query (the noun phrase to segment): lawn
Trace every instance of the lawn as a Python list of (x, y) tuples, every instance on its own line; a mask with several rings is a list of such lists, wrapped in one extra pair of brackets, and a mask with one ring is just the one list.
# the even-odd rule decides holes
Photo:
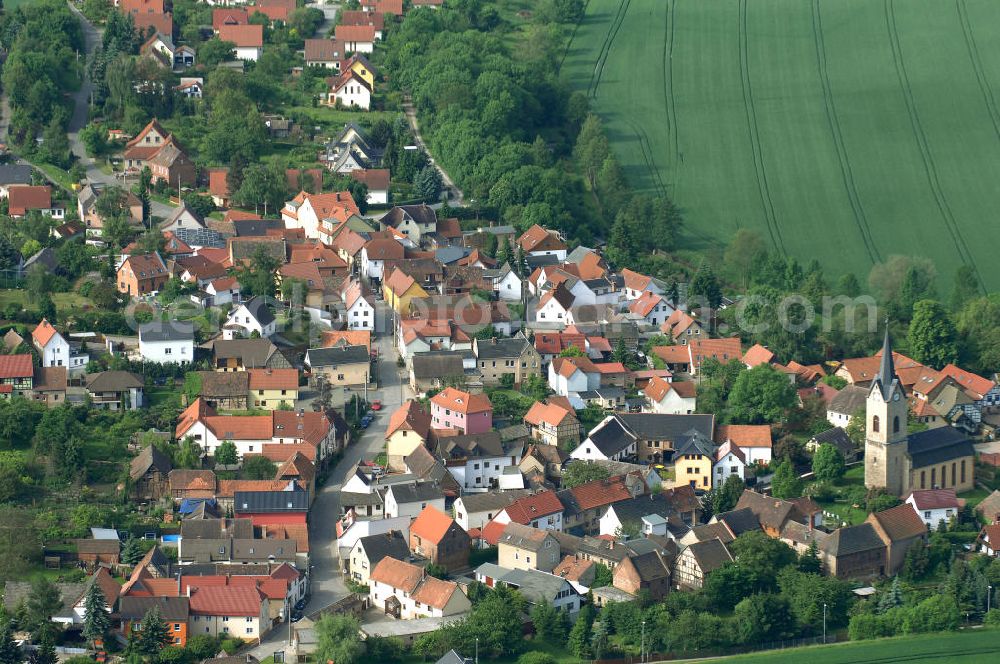
[(905, 637), (776, 651), (722, 658), (721, 661), (778, 664), (808, 661), (812, 664), (845, 664), (851, 662), (875, 662), (886, 664), (893, 662), (906, 662), (910, 664), (932, 663), (946, 660), (950, 663), (967, 663), (996, 661), (1000, 653), (1000, 631), (981, 629), (950, 633), (911, 635)]
[[(60, 293), (52, 293), (52, 298), (58, 311), (64, 311), (84, 308), (92, 306), (92, 302), (87, 298), (75, 292), (64, 292)], [(6, 290), (0, 290), (0, 309), (10, 304), (17, 304), (23, 306), (29, 306), (27, 300), (27, 294), (25, 290), (10, 289)]]
[(1000, 4), (989, 0), (932, 1), (844, 0), (837, 2), (790, 0), (666, 0), (659, 2), (591, 0), (562, 65), (563, 78), (590, 97), (593, 109), (601, 115), (628, 180), (650, 194), (671, 196), (685, 212), (688, 244), (693, 248), (725, 244), (737, 228), (755, 229), (775, 248), (805, 260), (819, 258), (833, 276), (850, 270), (863, 279), (873, 263), (895, 253), (931, 257), (946, 282), (962, 263), (975, 266), (988, 289), (1000, 288), (1000, 274), (986, 270), (1000, 246), (1000, 233), (981, 234), (980, 225), (1000, 203), (1000, 190), (993, 185), (1000, 173), (1000, 109), (993, 90), (1000, 81)]

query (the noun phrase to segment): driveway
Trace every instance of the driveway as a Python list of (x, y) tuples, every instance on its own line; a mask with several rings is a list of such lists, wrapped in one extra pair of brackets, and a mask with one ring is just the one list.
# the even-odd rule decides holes
[(455, 184), (443, 167), (435, 161), (430, 151), (426, 145), (420, 132), (418, 121), (412, 102), (408, 98), (403, 103), (403, 108), (405, 116), (413, 133), (417, 145), (427, 154), (430, 165), (432, 165), (437, 169), (441, 176), (444, 190), (448, 191), (448, 199), (449, 205), (458, 206), (464, 205), (464, 194)]
[[(304, 613), (309, 614), (325, 607), (349, 594), (340, 571), (335, 528), (341, 510), (339, 498), (340, 488), (360, 459), (372, 459), (384, 450), (384, 439), (390, 415), (404, 400), (412, 397), (412, 392), (401, 378), (402, 374), (395, 364), (396, 353), (393, 348), (387, 305), (379, 300), (376, 310), (377, 330), (390, 330), (389, 334), (381, 334), (372, 341), (380, 352), (376, 372), (378, 387), (368, 392), (371, 400), (380, 399), (384, 407), (369, 427), (346, 449), (342, 458), (328, 475), (327, 483), (320, 489), (310, 512), (311, 596)], [(287, 625), (281, 624), (269, 633), (251, 653), (262, 660), (282, 648), (287, 642), (288, 634)]]
[(306, 2), (304, 7), (318, 9), (324, 13), (324, 21), (317, 29), (313, 37), (320, 38), (326, 37), (329, 32), (333, 29), (337, 13), (341, 5), (337, 2), (327, 2), (318, 1), (314, 2)]

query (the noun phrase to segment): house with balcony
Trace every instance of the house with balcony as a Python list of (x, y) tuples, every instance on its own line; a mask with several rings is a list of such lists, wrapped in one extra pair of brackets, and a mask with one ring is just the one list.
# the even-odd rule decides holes
[(93, 407), (109, 410), (140, 410), (144, 405), (144, 381), (141, 375), (126, 371), (106, 371), (94, 374), (88, 374), (86, 378), (86, 389)]

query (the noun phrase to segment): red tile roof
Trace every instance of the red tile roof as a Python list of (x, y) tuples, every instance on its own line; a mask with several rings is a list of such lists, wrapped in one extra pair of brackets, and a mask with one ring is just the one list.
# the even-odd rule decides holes
[(0, 379), (29, 378), (33, 376), (32, 354), (19, 354), (17, 355), (0, 355)]
[(405, 430), (414, 432), (426, 441), (431, 427), (431, 415), (415, 400), (409, 400), (393, 412), (390, 418), (385, 435), (388, 440), (396, 431)]
[(213, 9), (212, 14), (212, 28), (218, 29), (223, 25), (241, 25), (248, 24), (248, 14), (246, 9), (225, 8)]
[(427, 505), (410, 525), (410, 533), (438, 545), (455, 522), (452, 518), (431, 505)]
[(370, 191), (379, 191), (388, 190), (390, 182), (390, 173), (389, 169), (369, 169), (367, 170), (355, 170), (351, 171), (350, 176), (355, 180), (363, 183), (367, 185)]
[(337, 42), (344, 43), (356, 42), (363, 43), (374, 43), (375, 39), (375, 27), (368, 25), (336, 25), (334, 37)]
[(43, 318), (39, 324), (32, 332), (32, 336), (35, 343), (38, 347), (43, 348), (47, 345), (52, 338), (58, 334), (57, 330), (51, 325), (47, 319)]
[(8, 194), (9, 214), (21, 216), (30, 210), (43, 210), (51, 208), (51, 187), (47, 185), (41, 186), (17, 185), (8, 187)]
[(190, 609), (192, 614), (200, 615), (253, 617), (261, 615), (262, 592), (256, 586), (238, 585), (229, 585), (224, 587), (214, 587), (202, 589), (192, 588), (190, 599)]
[(431, 399), (431, 403), (443, 408), (467, 414), (474, 413), (492, 411), (492, 405), (488, 396), (484, 393), (474, 394), (456, 389), (451, 387), (447, 387)]
[(581, 510), (586, 510), (608, 505), (618, 501), (627, 500), (633, 497), (625, 485), (626, 476), (621, 475), (610, 478), (592, 481), (575, 487), (570, 490)]
[(750, 368), (763, 364), (770, 364), (775, 358), (775, 354), (760, 344), (756, 344), (747, 350), (743, 357), (743, 362)]
[(717, 427), (715, 440), (720, 443), (729, 440), (742, 448), (753, 447), (772, 447), (770, 425), (721, 425)]
[(974, 393), (974, 397), (977, 401), (981, 399), (994, 388), (995, 384), (992, 380), (962, 369), (953, 364), (948, 364), (940, 372), (952, 378), (961, 386), (968, 391)]
[(219, 36), (220, 40), (234, 43), (238, 47), (262, 47), (263, 43), (263, 26), (254, 24), (248, 24), (246, 25), (223, 25), (219, 27)]
[(228, 168), (209, 169), (209, 193), (214, 196), (221, 197), (228, 197), (229, 191), (227, 178), (228, 174)]
[(293, 368), (278, 368), (274, 369), (248, 369), (249, 377), (249, 386), (251, 390), (298, 390), (299, 382), (299, 377), (298, 370)]
[(532, 520), (562, 512), (564, 508), (554, 491), (549, 490), (519, 499), (507, 507), (505, 511), (512, 521), (525, 525), (529, 525)]
[(385, 584), (411, 594), (424, 576), (423, 570), (415, 565), (387, 556), (380, 561), (371, 572), (370, 577), (372, 581)]
[(525, 422), (533, 426), (538, 426), (543, 423), (554, 426), (558, 426), (565, 422), (567, 418), (576, 419), (576, 415), (572, 408), (568, 408), (558, 404), (554, 403), (549, 398), (548, 402), (535, 402), (523, 418)]
[(955, 490), (953, 489), (943, 489), (921, 490), (914, 491), (908, 496), (904, 502), (908, 502), (912, 498), (914, 504), (918, 510), (930, 510), (939, 509), (958, 508), (960, 504), (959, 500), (956, 496)]

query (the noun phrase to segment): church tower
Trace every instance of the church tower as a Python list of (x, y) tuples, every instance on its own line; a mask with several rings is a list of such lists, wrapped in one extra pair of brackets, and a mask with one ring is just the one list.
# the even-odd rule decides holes
[(908, 407), (904, 392), (895, 372), (887, 321), (882, 351), (879, 372), (872, 383), (866, 404), (865, 485), (869, 488), (881, 488), (894, 495), (901, 496), (908, 487), (906, 461), (908, 435), (907, 430)]

